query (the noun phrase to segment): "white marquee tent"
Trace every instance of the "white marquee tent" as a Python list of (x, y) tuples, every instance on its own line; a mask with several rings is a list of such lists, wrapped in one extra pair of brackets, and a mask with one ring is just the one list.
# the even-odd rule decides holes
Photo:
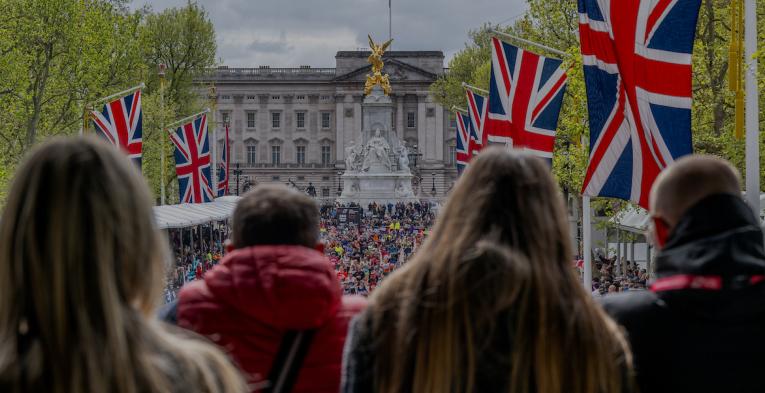
[(226, 196), (218, 198), (213, 202), (200, 204), (186, 204), (158, 206), (154, 207), (154, 214), (157, 225), (161, 229), (173, 229), (184, 228), (217, 221), (222, 221), (228, 219), (231, 215), (240, 197), (234, 196)]

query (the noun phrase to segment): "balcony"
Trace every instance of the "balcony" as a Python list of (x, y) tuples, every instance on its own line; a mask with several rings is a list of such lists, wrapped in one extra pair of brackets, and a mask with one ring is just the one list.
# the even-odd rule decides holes
[(209, 81), (247, 81), (254, 80), (258, 81), (269, 80), (297, 80), (302, 81), (309, 80), (330, 81), (335, 78), (336, 68), (310, 68), (306, 67), (296, 68), (272, 68), (268, 67), (250, 68), (237, 68), (219, 67), (204, 72), (196, 78), (198, 82)]
[(291, 163), (282, 163), (278, 164), (266, 163), (240, 163), (241, 168), (252, 169), (330, 169), (335, 168), (335, 163), (324, 164), (318, 163), (307, 163), (303, 164)]

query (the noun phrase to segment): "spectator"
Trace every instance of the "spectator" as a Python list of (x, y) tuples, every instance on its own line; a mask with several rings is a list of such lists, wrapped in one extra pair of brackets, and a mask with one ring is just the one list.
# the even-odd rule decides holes
[(164, 263), (169, 251), (154, 223), (149, 192), (137, 169), (113, 147), (96, 140), (77, 138), (54, 140), (36, 149), (18, 169), (0, 221), (0, 392), (241, 392), (245, 387), (236, 369), (217, 348), (202, 341), (175, 336), (150, 317), (162, 291)]
[(583, 288), (571, 266), (571, 249), (564, 206), (547, 164), (525, 153), (490, 147), (474, 159), (455, 187), (430, 236), (407, 265), (387, 279), (373, 294), (368, 308), (353, 321), (346, 347), (342, 392), (528, 392), (568, 393), (621, 392), (628, 386), (629, 354), (626, 342), (617, 327)]
[[(224, 259), (201, 279), (188, 284), (180, 290), (177, 315), (179, 324), (211, 338), (229, 351), (255, 387), (274, 386), (280, 373), (286, 373), (288, 382), (280, 387), (289, 392), (289, 385), (294, 384), (293, 392), (335, 392), (339, 390), (342, 350), (350, 318), (364, 307), (366, 300), (359, 297), (343, 297), (336, 273), (330, 262), (321, 252), (323, 248), (319, 241), (319, 211), (312, 199), (292, 189), (277, 185), (257, 186), (239, 201), (233, 213), (231, 249)], [(300, 349), (294, 363), (281, 362), (293, 345)]]
[(655, 182), (650, 197), (655, 243), (660, 250), (656, 258), (656, 280), (648, 291), (604, 297), (604, 307), (626, 328), (634, 351), (637, 381), (642, 392), (765, 392), (765, 382), (760, 373), (765, 367), (765, 287), (765, 256), (762, 233), (755, 215), (741, 197), (738, 171), (724, 160), (707, 156), (690, 156), (679, 160), (664, 171)]

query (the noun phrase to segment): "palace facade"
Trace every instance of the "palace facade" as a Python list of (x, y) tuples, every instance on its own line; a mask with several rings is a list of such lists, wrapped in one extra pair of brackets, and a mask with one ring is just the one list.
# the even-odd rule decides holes
[[(215, 101), (214, 123), (217, 152), (219, 156), (224, 142), (223, 122), (228, 123), (231, 152), (231, 193), (241, 192), (257, 183), (280, 182), (307, 191), (312, 185), (318, 198), (329, 201), (337, 197), (341, 184), (339, 176), (345, 171), (344, 151), (349, 142), (361, 143), (363, 87), (371, 66), (367, 63), (368, 51), (341, 51), (336, 54), (336, 68), (314, 68), (306, 65), (296, 68), (238, 68), (220, 67), (195, 80), (202, 94), (207, 95), (210, 86), (216, 87), (210, 98)], [(390, 75), (394, 108), (392, 123), (394, 132), (407, 146), (415, 179), (415, 192), (423, 199), (440, 199), (452, 188), (457, 176), (454, 157), (456, 124), (450, 111), (436, 103), (430, 91), (431, 84), (444, 73), (444, 54), (439, 51), (391, 51), (384, 56), (385, 66), (383, 72)]]

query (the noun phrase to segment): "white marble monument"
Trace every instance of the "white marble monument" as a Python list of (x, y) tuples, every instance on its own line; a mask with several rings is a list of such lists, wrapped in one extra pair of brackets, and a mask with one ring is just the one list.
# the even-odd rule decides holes
[(362, 129), (358, 136), (360, 140), (359, 145), (352, 141), (345, 149), (345, 160), (346, 172), (342, 175), (343, 183), (343, 191), (338, 201), (342, 203), (354, 202), (364, 206), (372, 202), (385, 203), (402, 201), (407, 202), (416, 200), (412, 187), (413, 176), (409, 167), (408, 150), (392, 131), (393, 105), (391, 99), (385, 94), (380, 86), (375, 86), (369, 96), (365, 97), (362, 106)]

